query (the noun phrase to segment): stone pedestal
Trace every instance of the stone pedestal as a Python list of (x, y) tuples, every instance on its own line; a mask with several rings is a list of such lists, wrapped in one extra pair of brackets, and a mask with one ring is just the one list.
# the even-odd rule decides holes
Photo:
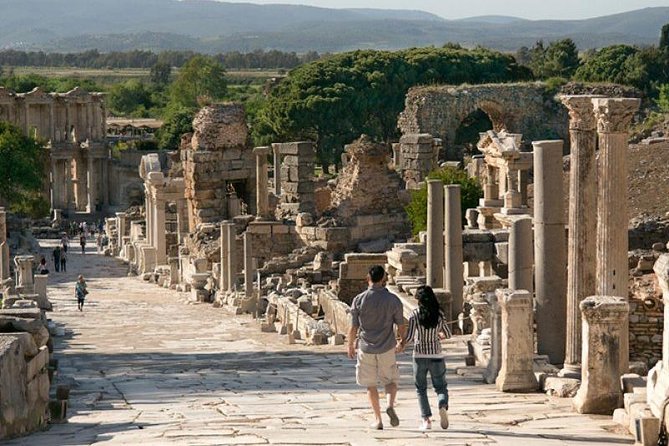
[(48, 299), (47, 294), (47, 289), (48, 275), (38, 275), (40, 274), (34, 276), (34, 292), (37, 297), (36, 300), (39, 308), (46, 311), (52, 311), (52, 305)]
[(533, 143), (534, 153), (534, 236), (536, 325), (538, 354), (548, 355), (552, 364), (563, 364), (565, 357), (566, 313), (566, 278), (567, 274), (566, 253), (566, 238), (563, 200), (563, 143), (560, 139), (553, 141), (538, 141)]
[(532, 296), (527, 290), (518, 290), (500, 289), (496, 292), (501, 311), (502, 326), (501, 347), (501, 367), (495, 382), (498, 390), (505, 392), (514, 392), (519, 393), (537, 391), (538, 383), (533, 372), (534, 345)]
[(270, 147), (256, 147), (253, 151), (256, 157), (256, 214), (258, 220), (268, 220), (270, 215), (269, 208), (267, 158), (271, 149)]
[(426, 284), (433, 288), (441, 288), (444, 282), (444, 186), (442, 180), (430, 179), (428, 182), (427, 237), (427, 261)]
[(451, 318), (456, 320), (463, 309), (463, 295), (464, 277), (462, 231), (461, 194), (461, 189), (460, 185), (447, 185), (444, 187), (445, 205), (445, 229), (444, 233), (445, 241), (445, 247), (444, 288), (451, 292), (452, 302), (452, 313)]
[(573, 401), (574, 406), (579, 413), (598, 414), (612, 414), (615, 409), (621, 406), (622, 398), (620, 380), (621, 372), (620, 368), (621, 326), (626, 321), (629, 310), (629, 306), (625, 300), (619, 297), (611, 296), (592, 296), (583, 300), (579, 306), (583, 316), (582, 325), (583, 330), (582, 365), (582, 378), (581, 385)]
[[(639, 109), (640, 99), (621, 99), (600, 98), (592, 100), (599, 136), (599, 151), (597, 243), (596, 295), (620, 296), (627, 300), (628, 294), (628, 223), (627, 200), (620, 200), (627, 195), (627, 161), (629, 129), (634, 113)], [(627, 318), (622, 322), (623, 328), (620, 349), (621, 372), (626, 374), (629, 363), (629, 332)]]
[(532, 221), (530, 217), (512, 218), (509, 236), (509, 288), (513, 290), (525, 290), (532, 294), (533, 290), (533, 244)]
[(565, 361), (561, 376), (575, 378), (580, 377), (581, 339), (581, 319), (579, 304), (584, 298), (595, 294), (596, 215), (596, 161), (595, 157), (596, 141), (595, 121), (593, 111), (592, 99), (597, 96), (564, 96), (560, 99), (569, 111), (570, 142), (571, 150), (569, 204), (569, 224), (567, 261), (568, 265), (567, 280), (567, 313)]
[(35, 260), (33, 256), (18, 256), (14, 258), (16, 270), (16, 284), (17, 290), (22, 294), (34, 294), (34, 280), (33, 265)]

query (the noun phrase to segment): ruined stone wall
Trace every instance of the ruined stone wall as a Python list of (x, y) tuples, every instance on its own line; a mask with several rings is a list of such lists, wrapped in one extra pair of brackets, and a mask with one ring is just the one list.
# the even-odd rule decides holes
[(652, 367), (657, 361), (662, 359), (662, 338), (664, 319), (664, 307), (661, 290), (654, 274), (650, 273), (639, 278), (631, 277), (630, 286), (629, 347), (631, 361), (642, 361)]
[(410, 90), (405, 100), (405, 109), (400, 115), (398, 125), (403, 135), (426, 133), (442, 139), (446, 149), (454, 143), (456, 131), (466, 117), (479, 108), (488, 115), (496, 132), (505, 129), (511, 132), (524, 134), (527, 141), (556, 138), (568, 140), (568, 118), (566, 110), (552, 98), (553, 94), (547, 91), (544, 83), (517, 83), (515, 84), (500, 84), (416, 87)]
[(194, 117), (193, 126), (194, 132), (190, 141), (182, 139), (181, 158), (186, 188), (185, 194), (189, 204), (189, 213), (190, 227), (194, 228), (200, 223), (211, 223), (234, 217), (228, 207), (233, 187), (238, 197), (248, 206), (248, 212), (255, 213), (255, 159), (248, 141), (248, 130), (243, 107), (238, 104), (226, 104), (205, 107)]
[(315, 195), (315, 188), (313, 179), (316, 159), (316, 152), (313, 142), (291, 142), (278, 144), (280, 153), (284, 158), (280, 169), (282, 193), (280, 199), (278, 214), (278, 218), (294, 217), (303, 212), (312, 213), (316, 212)]

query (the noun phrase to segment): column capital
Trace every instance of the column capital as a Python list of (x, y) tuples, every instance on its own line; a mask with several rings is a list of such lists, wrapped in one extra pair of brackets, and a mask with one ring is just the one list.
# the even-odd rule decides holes
[(568, 110), (570, 119), (569, 122), (569, 126), (570, 130), (594, 131), (596, 127), (596, 123), (593, 111), (593, 99), (599, 98), (603, 98), (603, 96), (593, 95), (560, 95), (559, 99)]
[(640, 99), (636, 98), (593, 98), (592, 103), (598, 131), (601, 133), (628, 133), (634, 113), (639, 109), (640, 103)]
[(280, 154), (281, 144), (279, 143), (272, 143), (271, 146), (272, 152), (273, 150), (274, 154), (278, 155)]
[(267, 156), (271, 152), (272, 148), (268, 146), (262, 146), (260, 147), (255, 147), (253, 150), (254, 155), (258, 157)]

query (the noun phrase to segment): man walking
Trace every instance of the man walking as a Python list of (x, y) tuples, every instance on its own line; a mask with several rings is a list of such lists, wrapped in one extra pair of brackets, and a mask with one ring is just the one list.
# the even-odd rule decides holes
[(61, 250), (60, 246), (57, 245), (54, 249), (52, 253), (53, 260), (54, 266), (55, 271), (58, 272), (60, 271), (60, 264)]
[[(387, 290), (385, 286), (385, 270), (380, 266), (374, 266), (370, 269), (367, 277), (369, 288), (354, 298), (351, 308), (351, 327), (348, 337), (348, 356), (352, 359), (356, 357), (356, 337), (358, 340), (356, 374), (356, 382), (361, 386), (367, 388), (367, 392), (376, 420), (370, 427), (379, 430), (384, 429), (381, 417), (378, 384), (384, 385), (388, 404), (386, 411), (392, 426), (399, 426), (399, 421), (394, 406), (398, 387), (399, 377), (395, 354), (400, 347), (399, 339), (403, 339), (406, 333), (402, 304), (398, 297)], [(393, 325), (397, 326), (396, 334)]]

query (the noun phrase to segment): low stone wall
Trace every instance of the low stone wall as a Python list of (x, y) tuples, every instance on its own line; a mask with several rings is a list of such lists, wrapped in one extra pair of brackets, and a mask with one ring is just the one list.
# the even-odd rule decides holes
[(350, 305), (354, 297), (367, 289), (368, 285), (366, 277), (371, 267), (377, 265), (384, 266), (387, 262), (387, 258), (386, 254), (352, 254), (345, 254), (345, 261), (340, 264), (340, 274), (338, 284), (338, 299)]
[(662, 359), (662, 336), (664, 320), (664, 306), (661, 291), (654, 274), (647, 274), (640, 278), (633, 278), (630, 287), (629, 341), (630, 359), (634, 361), (641, 361), (652, 367), (657, 361)]

